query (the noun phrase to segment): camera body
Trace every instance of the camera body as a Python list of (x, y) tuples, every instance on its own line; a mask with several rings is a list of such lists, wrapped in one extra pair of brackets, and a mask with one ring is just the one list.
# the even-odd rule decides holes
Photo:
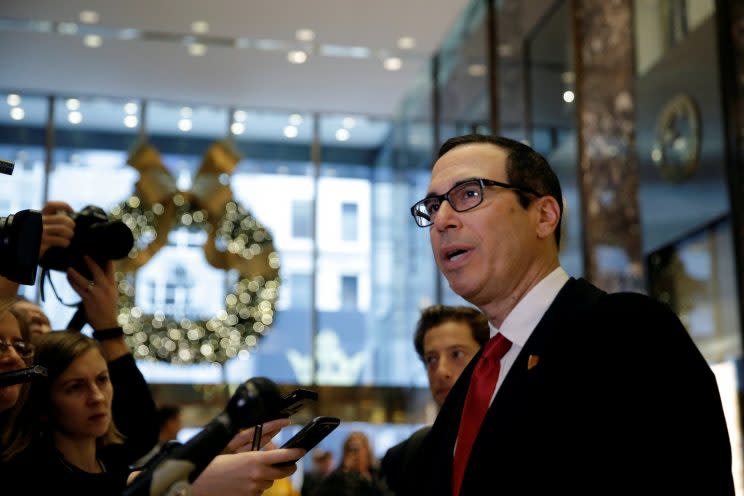
[(74, 234), (70, 243), (66, 248), (52, 247), (47, 250), (39, 263), (42, 268), (50, 270), (66, 271), (69, 266), (90, 280), (92, 276), (83, 257), (86, 255), (92, 258), (99, 266), (103, 266), (107, 261), (123, 258), (129, 253), (133, 246), (134, 240), (131, 229), (121, 221), (110, 221), (106, 213), (99, 207), (88, 205), (78, 212), (69, 215), (75, 222)]
[(18, 283), (29, 285), (34, 284), (35, 280), (42, 234), (42, 217), (40, 212), (33, 210), (23, 210), (5, 217), (0, 217), (0, 275)]

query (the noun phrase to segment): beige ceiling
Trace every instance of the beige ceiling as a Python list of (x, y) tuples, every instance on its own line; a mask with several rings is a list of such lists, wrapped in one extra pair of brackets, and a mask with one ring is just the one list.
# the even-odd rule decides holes
[[(77, 22), (80, 11), (93, 10), (99, 14), (98, 26), (111, 34), (126, 27), (162, 36), (163, 40), (125, 40), (105, 35), (100, 48), (84, 47), (82, 32), (66, 36), (57, 32), (36, 32), (8, 23), (0, 24), (0, 91), (40, 91), (60, 94), (103, 95), (283, 110), (361, 113), (384, 116), (393, 115), (401, 98), (426, 68), (428, 56), (436, 50), (469, 0), (110, 0), (0, 0), (0, 19)], [(295, 32), (302, 27), (315, 30), (315, 49), (323, 45), (360, 46), (372, 49), (369, 59), (312, 55), (301, 65), (287, 63), (287, 51), (229, 47), (230, 40), (244, 37), (250, 44), (262, 38), (296, 45)], [(193, 57), (177, 38), (191, 34), (191, 22), (199, 20), (210, 23), (206, 56)], [(385, 54), (401, 56), (404, 67), (394, 72), (383, 70), (381, 57)], [(401, 36), (411, 36), (417, 41), (414, 50), (402, 51), (395, 45)]]

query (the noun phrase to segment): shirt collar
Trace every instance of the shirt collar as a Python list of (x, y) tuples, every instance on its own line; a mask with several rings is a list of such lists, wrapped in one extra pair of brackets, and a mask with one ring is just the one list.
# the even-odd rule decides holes
[(503, 334), (513, 343), (523, 347), (533, 331), (545, 313), (569, 278), (565, 270), (559, 266), (544, 278), (529, 291), (524, 296), (511, 311), (503, 322), (501, 327), (497, 328), (489, 323), (491, 338), (498, 332)]

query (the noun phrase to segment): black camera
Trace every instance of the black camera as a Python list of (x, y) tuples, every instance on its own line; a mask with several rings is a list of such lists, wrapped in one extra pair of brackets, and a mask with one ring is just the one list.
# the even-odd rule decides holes
[[(42, 235), (42, 217), (40, 212), (31, 210), (23, 210), (5, 217), (0, 217), (0, 275), (15, 282), (28, 285), (34, 284)], [(0, 159), (0, 173), (9, 175), (13, 174), (14, 166), (13, 162)]]
[(42, 234), (42, 217), (40, 212), (32, 210), (23, 210), (5, 217), (0, 217), (0, 275), (18, 283), (29, 285), (34, 284), (35, 280)]
[(134, 240), (131, 229), (121, 221), (110, 221), (104, 210), (99, 207), (89, 205), (78, 212), (70, 215), (75, 222), (75, 227), (73, 237), (70, 243), (66, 248), (52, 247), (47, 250), (39, 263), (43, 269), (65, 271), (70, 266), (89, 279), (93, 278), (83, 258), (86, 255), (92, 258), (100, 267), (110, 260), (120, 259), (128, 255), (133, 246)]

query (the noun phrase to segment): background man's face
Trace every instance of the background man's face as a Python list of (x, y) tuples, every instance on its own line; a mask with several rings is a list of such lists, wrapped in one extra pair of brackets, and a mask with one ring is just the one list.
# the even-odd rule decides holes
[(473, 337), (469, 324), (461, 321), (447, 321), (428, 330), (424, 336), (423, 345), (423, 355), (426, 366), (430, 389), (435, 402), (441, 407), (447, 395), (459, 376), (480, 347), (478, 343)]

